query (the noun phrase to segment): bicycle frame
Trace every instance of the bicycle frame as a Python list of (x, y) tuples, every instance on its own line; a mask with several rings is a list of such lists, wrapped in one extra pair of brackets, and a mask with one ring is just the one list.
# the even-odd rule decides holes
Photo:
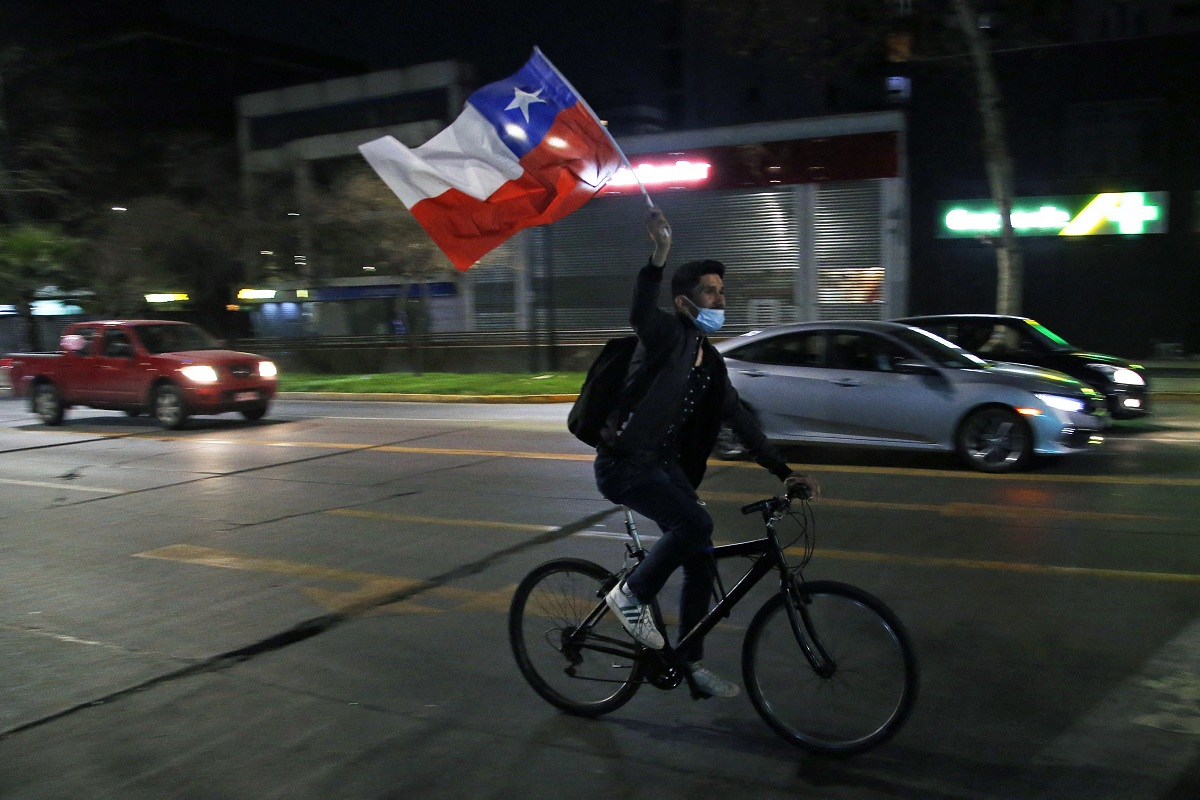
[[(803, 599), (798, 593), (774, 528), (784, 512), (762, 508), (766, 531), (764, 538), (717, 546), (712, 548), (714, 587), (717, 602), (686, 636), (673, 646), (668, 642), (662, 653), (666, 656), (667, 666), (680, 667), (682, 662), (677, 652), (693, 639), (705, 637), (766, 576), (773, 571), (778, 573), (780, 583), (779, 592), (789, 596), (785, 605), (792, 630), (798, 644), (814, 671), (822, 677), (830, 677), (836, 670), (836, 665), (817, 635)], [(726, 593), (721, 583), (714, 562), (737, 557), (757, 558), (751, 566)], [(647, 554), (642, 545), (631, 510), (624, 508), (626, 530), (632, 541), (626, 545), (629, 555), (639, 564)], [(602, 602), (580, 629), (588, 629), (607, 608)], [(687, 669), (684, 672), (694, 696), (698, 692)], [(654, 604), (656, 614), (661, 621), (657, 598)], [(628, 572), (626, 568), (615, 578), (619, 579)], [(606, 584), (604, 592), (612, 586)]]

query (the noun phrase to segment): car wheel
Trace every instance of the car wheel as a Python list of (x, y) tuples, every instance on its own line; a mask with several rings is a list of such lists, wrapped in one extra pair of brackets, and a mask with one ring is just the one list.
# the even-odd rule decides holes
[(177, 430), (185, 424), (188, 417), (182, 393), (177, 386), (169, 385), (164, 385), (157, 390), (154, 396), (153, 413), (156, 420), (164, 427), (170, 430)]
[(51, 426), (56, 426), (62, 423), (65, 410), (56, 387), (51, 383), (44, 382), (37, 385), (33, 393), (31, 406), (35, 414), (41, 419), (44, 424)]
[(1000, 473), (1020, 469), (1028, 462), (1032, 453), (1032, 434), (1026, 421), (1015, 411), (1007, 407), (992, 406), (978, 409), (969, 414), (959, 427), (956, 437), (957, 452), (964, 463), (976, 470), (992, 473)]
[(263, 404), (244, 408), (240, 410), (241, 415), (247, 420), (252, 421), (258, 421), (266, 415), (268, 408), (268, 404), (264, 403)]

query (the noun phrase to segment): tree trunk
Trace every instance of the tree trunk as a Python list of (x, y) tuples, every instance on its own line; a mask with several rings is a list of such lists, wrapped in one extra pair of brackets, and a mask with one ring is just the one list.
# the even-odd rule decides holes
[(1001, 96), (990, 51), (978, 25), (978, 15), (971, 0), (952, 0), (973, 63), (978, 93), (978, 101), (984, 135), (984, 153), (990, 190), (1002, 223), (1000, 241), (996, 248), (997, 276), (996, 312), (1003, 314), (1020, 314), (1022, 291), (1022, 261), (1011, 220), (1013, 197), (1013, 166), (1007, 143)]

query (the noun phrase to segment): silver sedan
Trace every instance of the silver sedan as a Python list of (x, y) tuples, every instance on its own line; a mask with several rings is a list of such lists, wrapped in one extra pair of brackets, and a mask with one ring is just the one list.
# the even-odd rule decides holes
[(880, 446), (957, 452), (966, 465), (985, 472), (1004, 472), (1024, 467), (1034, 455), (1060, 455), (1080, 451), (1100, 441), (1100, 433), (1107, 425), (1102, 399), (1093, 389), (1062, 373), (1022, 365), (989, 363), (926, 331), (898, 323), (861, 321), (805, 323), (756, 332), (718, 343), (732, 381), (743, 401), (756, 413), (768, 438), (776, 441)]

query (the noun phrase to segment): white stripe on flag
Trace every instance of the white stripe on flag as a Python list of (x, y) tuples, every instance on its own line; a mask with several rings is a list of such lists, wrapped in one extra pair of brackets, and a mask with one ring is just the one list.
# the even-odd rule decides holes
[(390, 135), (359, 146), (360, 151), (371, 166), (408, 208), (425, 199), (439, 196), (453, 187), (478, 200), (486, 200), (506, 182), (520, 178), (523, 170), (516, 157), (501, 140), (492, 125), (473, 107), (469, 105), (450, 126), (416, 149), (409, 149)]

